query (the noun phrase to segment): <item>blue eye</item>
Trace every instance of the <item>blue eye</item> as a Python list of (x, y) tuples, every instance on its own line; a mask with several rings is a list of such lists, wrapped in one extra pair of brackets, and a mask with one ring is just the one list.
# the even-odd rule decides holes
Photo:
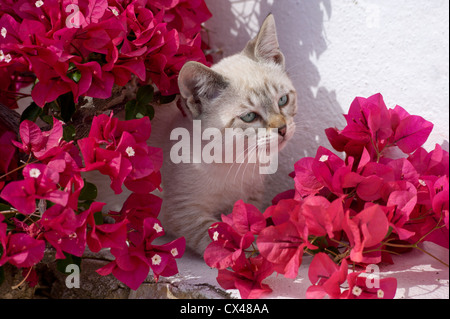
[(287, 105), (287, 104), (289, 100), (288, 95), (285, 95), (283, 96), (279, 99), (278, 104), (279, 107), (283, 107), (283, 106)]
[(257, 114), (253, 112), (251, 112), (247, 114), (241, 117), (240, 117), (242, 121), (246, 122), (247, 123), (253, 122), (257, 117)]

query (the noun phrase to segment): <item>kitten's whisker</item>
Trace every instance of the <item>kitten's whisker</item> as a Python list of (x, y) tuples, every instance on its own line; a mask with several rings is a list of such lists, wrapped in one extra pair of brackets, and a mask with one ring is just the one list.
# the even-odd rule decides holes
[[(244, 155), (244, 160), (240, 164), (238, 170), (237, 170), (235, 175), (234, 182), (236, 182), (237, 175), (239, 171), (242, 166), (242, 164), (247, 164), (244, 166), (244, 170), (242, 176), (241, 174), (242, 178), (241, 189), (243, 188), (243, 180), (245, 173), (245, 168), (248, 166), (249, 162), (246, 163), (246, 161), (249, 157), (249, 153), (254, 150), (257, 146), (257, 144), (253, 145), (250, 145), (247, 147), (244, 153), (245, 153), (246, 151), (247, 155)], [(250, 146), (251, 146), (251, 150), (250, 147)]]

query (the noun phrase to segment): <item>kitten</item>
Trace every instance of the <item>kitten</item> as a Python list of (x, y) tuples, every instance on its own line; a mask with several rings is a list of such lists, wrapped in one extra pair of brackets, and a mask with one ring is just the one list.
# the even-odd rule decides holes
[[(265, 20), (257, 36), (248, 43), (242, 52), (224, 59), (210, 68), (196, 62), (187, 62), (180, 72), (178, 82), (182, 99), (187, 117), (175, 107), (159, 106), (152, 122), (152, 134), (149, 144), (164, 149), (164, 163), (162, 169), (163, 204), (160, 217), (162, 224), (167, 232), (178, 237), (185, 236), (188, 246), (201, 255), (211, 240), (208, 235), (208, 228), (214, 223), (220, 220), (220, 215), (230, 213), (235, 202), (240, 199), (261, 209), (264, 186), (264, 175), (259, 172), (260, 160), (250, 161), (251, 156), (265, 145), (275, 141), (280, 151), (294, 134), (295, 126), (293, 119), (297, 110), (295, 90), (285, 71), (284, 57), (279, 48), (274, 17), (270, 14)], [(208, 128), (217, 128), (223, 135), (227, 128), (240, 129), (255, 128), (267, 128), (267, 133), (261, 138), (258, 134), (257, 145), (248, 145), (242, 154), (232, 154), (235, 161), (240, 157), (245, 159), (244, 163), (195, 162), (192, 158), (200, 156), (190, 144), (190, 163), (175, 163), (171, 159), (171, 151), (179, 140), (170, 140), (171, 133), (177, 128), (185, 128), (193, 137), (193, 120), (200, 120), (202, 132)], [(224, 158), (229, 152), (237, 149), (219, 140), (223, 144), (225, 152), (218, 156)], [(235, 138), (249, 141), (251, 137), (241, 134)], [(203, 147), (209, 141), (203, 141)]]

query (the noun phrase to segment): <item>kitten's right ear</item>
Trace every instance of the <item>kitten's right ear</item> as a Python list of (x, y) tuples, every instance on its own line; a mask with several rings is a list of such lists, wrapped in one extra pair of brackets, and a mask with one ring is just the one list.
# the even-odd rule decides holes
[(183, 66), (179, 74), (178, 83), (182, 97), (186, 99), (186, 103), (194, 118), (198, 117), (202, 113), (205, 102), (209, 101), (218, 97), (223, 90), (228, 86), (227, 80), (220, 74), (214, 71), (201, 63), (190, 61)]
[(269, 14), (264, 21), (256, 37), (249, 41), (243, 51), (243, 53), (252, 59), (258, 61), (263, 61), (272, 62), (276, 64), (280, 65), (284, 68), (285, 59), (279, 47), (275, 22), (274, 16), (271, 14)]

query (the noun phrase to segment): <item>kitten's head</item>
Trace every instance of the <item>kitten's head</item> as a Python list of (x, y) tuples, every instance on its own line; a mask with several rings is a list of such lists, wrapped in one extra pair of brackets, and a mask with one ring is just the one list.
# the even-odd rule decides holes
[(268, 128), (268, 139), (278, 139), (278, 149), (282, 148), (293, 135), (295, 130), (295, 124), (293, 120), (297, 110), (296, 91), (285, 70), (284, 57), (279, 48), (274, 17), (270, 14), (265, 20), (258, 34), (254, 39), (250, 40), (242, 52), (224, 59), (211, 68), (195, 62), (187, 62), (182, 69), (179, 76), (179, 85), (181, 94), (186, 101), (186, 105), (191, 112), (194, 119), (202, 120), (202, 128), (215, 127), (223, 131), (226, 128), (240, 128), (244, 130), (248, 128)]

